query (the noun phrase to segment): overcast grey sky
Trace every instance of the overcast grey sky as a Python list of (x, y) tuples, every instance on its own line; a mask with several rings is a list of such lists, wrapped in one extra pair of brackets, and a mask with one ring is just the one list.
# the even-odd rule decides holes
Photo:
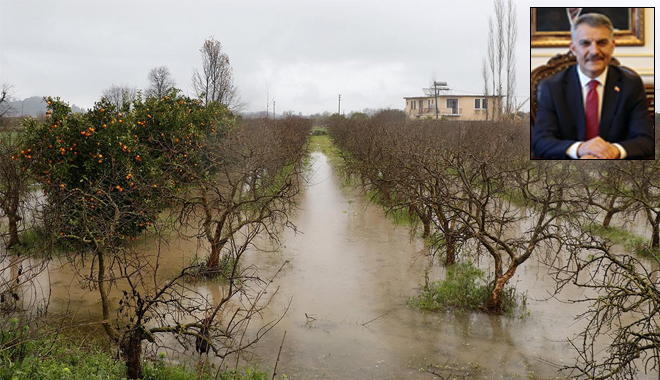
[[(235, 82), (248, 111), (265, 111), (266, 85), (278, 112), (289, 110), (306, 114), (327, 111), (336, 112), (338, 94), (342, 94), (342, 110), (348, 111), (368, 108), (404, 108), (403, 96), (420, 96), (432, 77), (444, 81), (458, 94), (482, 93), (481, 62), (485, 55), (488, 17), (493, 13), (491, 1), (462, 0), (458, 1), (421, 0), (409, 1), (375, 0), (167, 1), (145, 0), (126, 1), (0, 0), (0, 83), (7, 82), (14, 85), (16, 98), (51, 95), (85, 108), (91, 107), (103, 90), (113, 84), (146, 88), (149, 69), (167, 65), (183, 94), (193, 96), (190, 85), (193, 70), (201, 65), (199, 49), (207, 37), (213, 36), (221, 42), (234, 70)], [(529, 94), (529, 6), (538, 2), (517, 1), (519, 42), (517, 52), (518, 100), (523, 101)]]

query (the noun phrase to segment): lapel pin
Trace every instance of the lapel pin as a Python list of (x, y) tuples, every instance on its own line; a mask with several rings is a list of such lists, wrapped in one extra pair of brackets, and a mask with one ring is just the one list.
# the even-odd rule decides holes
[(619, 92), (620, 90), (618, 86), (615, 86), (614, 89), (616, 92)]

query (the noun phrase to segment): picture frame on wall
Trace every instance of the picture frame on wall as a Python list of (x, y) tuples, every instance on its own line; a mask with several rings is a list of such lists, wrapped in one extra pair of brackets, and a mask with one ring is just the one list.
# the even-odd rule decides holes
[(572, 24), (581, 14), (592, 13), (600, 13), (605, 15), (612, 21), (614, 28), (614, 36), (617, 46), (644, 46), (644, 8), (607, 7), (595, 8), (571, 8), (545, 7), (543, 8), (531, 8), (531, 47), (568, 47), (571, 40), (570, 29)]

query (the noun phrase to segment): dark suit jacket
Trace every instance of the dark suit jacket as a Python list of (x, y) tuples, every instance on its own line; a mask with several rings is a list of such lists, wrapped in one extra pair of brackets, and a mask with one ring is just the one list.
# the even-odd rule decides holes
[[(568, 157), (565, 152), (575, 141), (585, 141), (586, 133), (585, 112), (578, 74), (578, 65), (574, 66), (544, 81), (539, 87), (538, 111), (534, 128), (532, 145), (535, 157), (564, 159)], [(647, 108), (647, 101), (643, 84), (640, 78), (615, 66), (609, 66), (602, 107), (599, 128), (599, 136), (611, 143), (618, 143), (627, 151), (627, 158), (644, 158), (654, 156), (654, 138), (653, 123)]]

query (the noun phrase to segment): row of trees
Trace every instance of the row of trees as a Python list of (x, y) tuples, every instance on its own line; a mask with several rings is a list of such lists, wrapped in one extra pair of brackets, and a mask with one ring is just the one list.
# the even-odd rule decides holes
[[(582, 316), (588, 320), (588, 327), (575, 344), (582, 360), (573, 368), (579, 377), (598, 378), (636, 372), (636, 358), (642, 357), (646, 370), (658, 370), (660, 362), (660, 346), (657, 296), (660, 291), (657, 256), (651, 257), (656, 269), (648, 269), (629, 255), (614, 255), (610, 242), (592, 233), (594, 224), (610, 225), (614, 214), (627, 212), (630, 220), (639, 214), (652, 226), (651, 246), (657, 246), (657, 212), (660, 208), (660, 169), (656, 161), (614, 161), (585, 165), (551, 161), (530, 161), (527, 147), (529, 129), (524, 125), (507, 122), (454, 122), (351, 119), (335, 116), (330, 121), (329, 131), (343, 158), (343, 168), (346, 174), (355, 178), (388, 213), (408, 215), (448, 267), (459, 261), (474, 261), (479, 257), (486, 257), (491, 269), (490, 296), (482, 308), (489, 313), (502, 313), (502, 291), (518, 268), (531, 258), (544, 262), (557, 281), (557, 291), (568, 285), (593, 289), (596, 295), (577, 302), (589, 302), (591, 308)], [(607, 335), (613, 337), (607, 356), (594, 350), (597, 341)]]
[[(126, 364), (128, 378), (142, 377), (143, 341), (165, 344), (164, 334), (173, 336), (186, 348), (195, 340), (197, 351), (224, 358), (254, 344), (277, 321), (267, 321), (252, 339), (241, 338), (251, 319), (268, 304), (261, 297), (270, 282), (260, 280), (255, 270), (241, 265), (241, 258), (256, 237), (265, 233), (276, 242), (279, 228), (287, 224), (299, 187), (298, 178), (311, 125), (307, 120), (291, 118), (274, 121), (254, 120), (246, 123), (236, 119), (226, 106), (217, 102), (192, 99), (171, 90), (162, 97), (138, 98), (120, 107), (104, 98), (85, 114), (73, 113), (67, 104), (57, 99), (47, 98), (48, 109), (44, 122), (29, 118), (24, 122), (25, 132), (0, 153), (0, 167), (12, 168), (7, 181), (3, 181), (0, 206), (10, 222), (6, 247), (17, 246), (20, 230), (39, 229), (42, 238), (51, 242), (49, 246), (69, 259), (83, 281), (99, 293), (103, 329), (118, 348)], [(158, 246), (176, 231), (186, 236), (199, 238), (210, 253), (202, 264), (186, 264), (176, 275), (166, 275), (160, 266), (161, 252), (147, 254), (137, 249), (133, 241), (143, 233)], [(220, 277), (225, 282), (220, 299), (211, 299), (197, 292), (186, 279), (191, 276)], [(25, 213), (28, 182), (43, 190), (45, 201), (42, 209), (29, 210), (39, 216), (33, 224), (21, 223), (20, 213)], [(17, 255), (5, 251), (3, 263)], [(17, 286), (6, 282), (12, 289), (1, 289), (12, 294)]]
[[(491, 123), (390, 123), (336, 119), (329, 129), (336, 144), (345, 152), (346, 170), (360, 178), (364, 186), (374, 193), (390, 212), (405, 212), (421, 223), (424, 237), (430, 237), (445, 258), (445, 264), (452, 265), (463, 255), (472, 254), (471, 248), (492, 258), (494, 282), (491, 294), (485, 309), (494, 313), (501, 312), (503, 287), (515, 273), (516, 269), (537, 250), (554, 248), (557, 234), (554, 221), (567, 212), (562, 206), (565, 184), (560, 181), (550, 181), (557, 173), (557, 166), (547, 162), (533, 171), (531, 162), (522, 153), (524, 136), (516, 124), (500, 123), (495, 125), (501, 132), (500, 136), (493, 139), (488, 131), (495, 126)], [(519, 207), (508, 200), (512, 197), (540, 206), (539, 212), (529, 215), (520, 211)], [(519, 233), (514, 233), (521, 221), (530, 219), (529, 228)], [(549, 183), (549, 186), (532, 186), (538, 183)]]

